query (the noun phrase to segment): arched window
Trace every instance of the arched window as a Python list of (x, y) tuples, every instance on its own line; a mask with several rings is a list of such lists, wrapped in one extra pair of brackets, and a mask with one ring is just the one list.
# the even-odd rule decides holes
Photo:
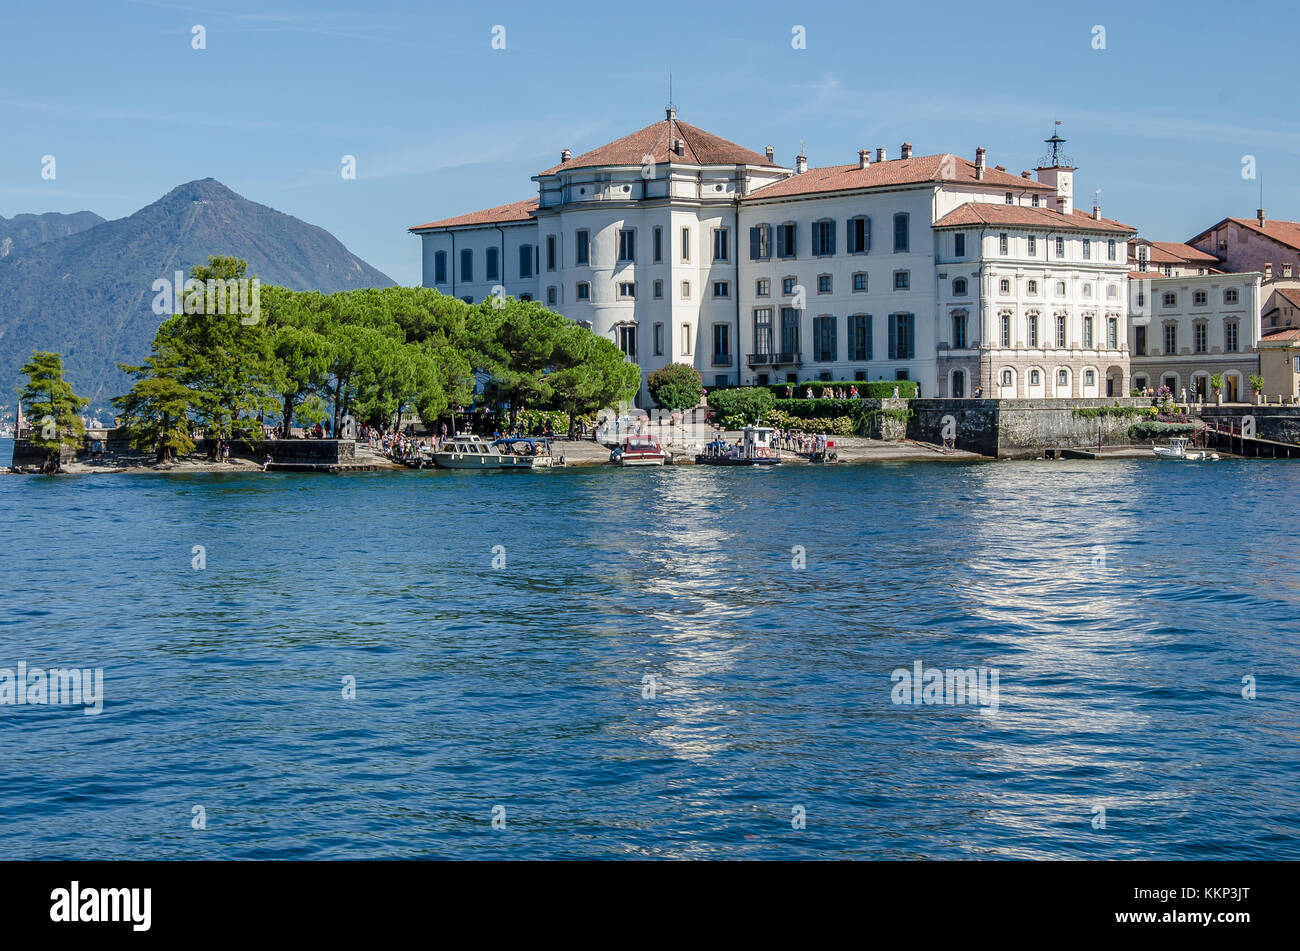
[(1007, 369), (1002, 371), (1002, 377), (1001, 375), (1002, 386), (1009, 387), (1013, 385), (1013, 375), (1011, 370)]
[(1065, 369), (1060, 369), (1058, 372), (1057, 382), (1058, 386), (1069, 386), (1069, 372)]
[(1029, 380), (1030, 385), (1038, 385), (1040, 381), (1040, 375), (1039, 370), (1035, 369), (1030, 371)]

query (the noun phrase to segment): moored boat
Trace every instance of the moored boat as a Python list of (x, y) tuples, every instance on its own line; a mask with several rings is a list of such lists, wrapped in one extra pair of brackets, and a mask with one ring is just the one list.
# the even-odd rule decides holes
[(1167, 446), (1152, 446), (1153, 452), (1158, 459), (1173, 461), (1214, 461), (1219, 459), (1219, 455), (1209, 450), (1192, 448), (1188, 448), (1188, 439), (1181, 437), (1171, 437)]
[(781, 464), (781, 455), (774, 445), (775, 430), (769, 427), (747, 426), (742, 434), (742, 438), (738, 444), (732, 445), (721, 439), (717, 439), (705, 446), (702, 452), (696, 455), (695, 462), (702, 465), (745, 466), (767, 466)]
[(610, 463), (623, 467), (646, 466), (661, 466), (669, 462), (671, 458), (670, 454), (662, 448), (655, 437), (647, 435), (628, 436), (625, 444), (617, 447), (610, 453)]
[(433, 454), (434, 464), (440, 468), (453, 469), (539, 469), (552, 467), (554, 462), (549, 439), (525, 437), (496, 439), (490, 443), (471, 433), (454, 436), (439, 452)]

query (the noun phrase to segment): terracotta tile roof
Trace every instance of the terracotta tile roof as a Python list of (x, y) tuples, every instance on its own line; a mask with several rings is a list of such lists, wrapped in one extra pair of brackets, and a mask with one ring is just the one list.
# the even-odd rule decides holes
[(1262, 335), (1260, 339), (1260, 345), (1281, 344), (1285, 344), (1291, 342), (1300, 342), (1300, 328), (1287, 329)]
[[(563, 170), (610, 165), (621, 166), (641, 166), (649, 154), (657, 164), (748, 165), (776, 167), (765, 155), (755, 152), (680, 120), (666, 118), (635, 132), (549, 168), (538, 174), (543, 176), (555, 174)], [(683, 142), (683, 155), (678, 155), (671, 151), (675, 138)]]
[(1197, 265), (1216, 264), (1220, 263), (1220, 258), (1187, 244), (1171, 242), (1145, 241), (1140, 243), (1144, 244), (1150, 249), (1149, 261), (1154, 264), (1190, 264)]
[(1228, 222), (1266, 236), (1284, 245), (1300, 251), (1300, 222), (1266, 219), (1265, 225), (1261, 227), (1256, 219), (1227, 218), (1212, 227), (1190, 239), (1191, 242), (1205, 237)]
[(1136, 233), (1136, 229), (1106, 217), (1095, 221), (1091, 214), (1076, 209), (1069, 216), (1051, 209), (1027, 207), (988, 202), (967, 202), (946, 215), (934, 224), (934, 228), (980, 226), (985, 224), (1118, 233)]
[(1275, 290), (1276, 296), (1283, 298), (1286, 302), (1294, 307), (1300, 308), (1300, 289), (1290, 288), (1279, 288)]
[(745, 200), (753, 200), (890, 186), (946, 182), (978, 184), (991, 188), (1046, 193), (1055, 193), (1053, 187), (993, 168), (986, 168), (983, 181), (976, 180), (974, 163), (953, 154), (941, 154), (873, 162), (865, 169), (854, 163), (847, 165), (811, 168), (804, 172), (752, 192)]
[(439, 220), (411, 227), (407, 231), (416, 232), (451, 227), (465, 227), (479, 225), (491, 225), (509, 222), (524, 221), (531, 219), (540, 202), (536, 197), (453, 217)]
[(1141, 271), (1131, 271), (1127, 274), (1130, 279), (1143, 280), (1148, 280), (1163, 279), (1167, 276), (1161, 272)]

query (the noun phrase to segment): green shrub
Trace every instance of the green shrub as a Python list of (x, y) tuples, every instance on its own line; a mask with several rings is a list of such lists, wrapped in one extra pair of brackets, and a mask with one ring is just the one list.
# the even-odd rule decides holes
[(758, 387), (744, 387), (710, 391), (707, 396), (708, 404), (720, 420), (735, 416), (742, 417), (746, 423), (757, 423), (775, 407), (776, 399), (770, 390)]
[(526, 409), (518, 414), (517, 420), (518, 424), (525, 432), (530, 433), (540, 432), (548, 422), (556, 434), (569, 432), (569, 417), (567, 413), (557, 410), (548, 410)]
[(1197, 429), (1194, 423), (1166, 423), (1146, 420), (1136, 423), (1129, 427), (1128, 433), (1131, 438), (1157, 438), (1173, 436), (1189, 436)]
[(1088, 407), (1075, 407), (1071, 413), (1077, 418), (1088, 418), (1113, 417), (1128, 419), (1143, 416), (1155, 416), (1155, 406), (1122, 406), (1117, 403), (1112, 406)]
[(673, 363), (650, 373), (647, 379), (647, 388), (651, 396), (659, 407), (675, 411), (688, 409), (699, 404), (704, 389), (700, 374), (694, 367), (680, 363)]
[(835, 417), (807, 418), (795, 416), (775, 408), (767, 413), (764, 422), (779, 429), (797, 431), (813, 434), (844, 436), (851, 436), (856, 432), (857, 426), (853, 418), (847, 415)]

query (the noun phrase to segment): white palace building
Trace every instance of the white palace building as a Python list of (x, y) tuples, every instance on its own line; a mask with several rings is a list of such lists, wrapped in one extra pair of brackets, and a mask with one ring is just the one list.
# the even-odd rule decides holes
[(539, 301), (612, 340), (647, 373), (675, 361), (694, 365), (709, 387), (818, 380), (916, 380), (926, 396), (1051, 397), (1123, 396), (1129, 393), (1128, 244), (1136, 229), (1073, 206), (1073, 169), (1055, 134), (1035, 177), (987, 165), (983, 147), (970, 160), (951, 154), (916, 156), (906, 142), (895, 159), (883, 148), (861, 151), (851, 164), (811, 169), (801, 154), (792, 169), (776, 165), (771, 147), (758, 154), (679, 120), (671, 107), (664, 120), (582, 155), (562, 151), (560, 163), (535, 175), (538, 197), (412, 227), (423, 243), (423, 285), (474, 303), (494, 292)]

